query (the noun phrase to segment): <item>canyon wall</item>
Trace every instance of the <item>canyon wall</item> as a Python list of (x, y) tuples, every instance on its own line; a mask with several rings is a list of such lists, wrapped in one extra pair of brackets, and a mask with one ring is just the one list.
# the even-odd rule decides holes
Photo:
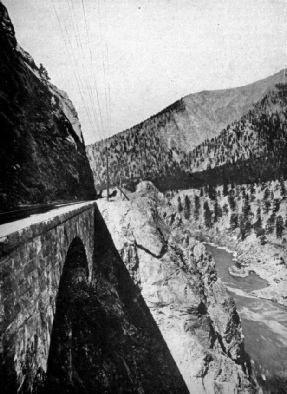
[(256, 391), (256, 385), (251, 376), (251, 370), (248, 356), (244, 350), (244, 342), (240, 320), (234, 303), (224, 286), (217, 277), (214, 262), (202, 244), (176, 226), (170, 226), (165, 223), (165, 213), (167, 201), (150, 182), (143, 182), (138, 185), (137, 192), (128, 194), (129, 200), (119, 198), (109, 203), (103, 200), (99, 200), (99, 208), (111, 234), (114, 242), (134, 282), (141, 293), (154, 318), (187, 385), (190, 392), (203, 393), (223, 393), (238, 392), (251, 393)]
[(80, 126), (76, 111), (67, 95), (49, 82), (49, 78), (45, 69), (36, 66), (31, 56), (20, 47), (16, 40), (14, 30), (5, 6), (0, 1), (0, 101), (1, 105), (0, 122), (2, 133), (2, 140), (0, 150), (0, 210), (6, 210), (22, 204), (45, 203), (59, 201), (89, 199), (94, 197), (94, 191), (92, 173), (85, 152), (85, 148)]

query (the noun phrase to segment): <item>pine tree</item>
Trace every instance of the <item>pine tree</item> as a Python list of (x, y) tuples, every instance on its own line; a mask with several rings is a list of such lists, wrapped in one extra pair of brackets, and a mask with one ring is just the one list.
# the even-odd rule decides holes
[(43, 65), (44, 64), (40, 63), (39, 71), (42, 77), (43, 75), (44, 79), (49, 80), (50, 80), (50, 78), (46, 69)]
[(230, 226), (232, 231), (234, 231), (238, 226), (238, 214), (234, 213), (232, 213), (230, 219)]
[(252, 226), (251, 222), (245, 218), (244, 217), (243, 215), (240, 215), (240, 220), (239, 224), (240, 230), (241, 239), (244, 240), (249, 234), (250, 236)]
[(263, 235), (264, 231), (262, 227), (262, 224), (261, 211), (260, 207), (257, 209), (256, 220), (253, 226), (256, 236), (259, 237)]
[(220, 205), (219, 206), (218, 201), (216, 198), (214, 205), (214, 222), (215, 222), (219, 221), (217, 220), (222, 217), (222, 209)]
[(251, 184), (250, 189), (250, 201), (253, 202), (254, 202), (256, 197), (255, 196), (255, 188), (254, 184)]
[(210, 185), (209, 186), (208, 193), (210, 200), (215, 200), (216, 196), (216, 190), (214, 186)]
[(280, 207), (280, 200), (278, 199), (274, 199), (273, 202), (273, 212), (275, 213), (279, 211)]
[(265, 201), (267, 201), (269, 199), (270, 195), (270, 191), (268, 187), (267, 186), (264, 192), (263, 199)]
[(272, 213), (270, 217), (268, 219), (266, 225), (266, 233), (268, 234), (272, 234), (274, 231), (275, 224), (276, 218), (276, 214), (274, 213)]
[(242, 186), (241, 189), (242, 198), (245, 198), (246, 196), (246, 191), (244, 186)]
[(263, 199), (263, 210), (264, 214), (268, 214), (269, 211), (271, 207), (270, 195), (270, 191), (268, 187), (267, 186), (264, 192)]
[(180, 196), (178, 198), (178, 204), (177, 209), (178, 207), (178, 211), (180, 214), (183, 210), (183, 209)]
[(212, 226), (212, 212), (210, 210), (209, 205), (207, 201), (205, 201), (203, 206), (204, 212), (204, 221), (205, 225), (207, 228), (211, 228)]
[(249, 203), (249, 198), (248, 194), (245, 194), (242, 210), (242, 214), (245, 220), (248, 220), (249, 213), (251, 212), (251, 207)]
[(232, 188), (229, 192), (228, 196), (228, 200), (231, 211), (234, 211), (236, 208), (236, 204), (234, 195), (234, 191)]
[(222, 208), (224, 214), (227, 215), (228, 215), (229, 209), (228, 208), (228, 204), (225, 203)]
[(200, 204), (200, 200), (199, 196), (195, 195), (195, 210), (194, 214), (195, 220), (198, 220), (199, 218)]
[(282, 198), (285, 198), (287, 194), (285, 185), (284, 180), (285, 179), (281, 178), (280, 183), (280, 193)]
[(184, 203), (185, 201), (184, 208), (184, 217), (185, 219), (189, 219), (190, 217), (190, 207), (191, 203), (189, 198), (187, 194), (185, 197)]
[(284, 221), (281, 215), (279, 215), (276, 219), (276, 237), (278, 238), (282, 238), (284, 227)]

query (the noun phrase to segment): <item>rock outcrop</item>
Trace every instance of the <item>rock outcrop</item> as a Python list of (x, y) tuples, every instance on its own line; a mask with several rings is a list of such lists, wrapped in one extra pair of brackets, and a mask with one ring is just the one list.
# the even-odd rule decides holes
[(167, 225), (164, 220), (164, 212), (167, 201), (149, 181), (138, 184), (137, 192), (129, 195), (129, 200), (118, 199), (113, 202), (99, 201), (99, 208), (120, 254), (134, 282), (140, 290), (143, 297), (150, 310), (191, 393), (229, 393), (234, 392), (251, 393), (255, 391), (255, 385), (250, 376), (249, 359), (244, 350), (244, 343), (240, 320), (234, 304), (225, 287), (217, 278), (214, 262), (203, 245), (189, 235)]
[(73, 105), (66, 94), (58, 89), (49, 82), (46, 70), (42, 67), (38, 68), (30, 55), (17, 45), (13, 26), (5, 7), (0, 1), (0, 103), (1, 108), (0, 115), (1, 138), (0, 159), (0, 209), (4, 210), (22, 204), (44, 203), (58, 201), (89, 199), (94, 197), (94, 191), (92, 173), (86, 155), (79, 121)]

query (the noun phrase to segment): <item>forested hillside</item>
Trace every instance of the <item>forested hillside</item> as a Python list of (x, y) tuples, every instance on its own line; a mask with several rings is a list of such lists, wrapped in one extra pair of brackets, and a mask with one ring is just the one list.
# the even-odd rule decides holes
[[(225, 229), (234, 236), (236, 240), (242, 241), (252, 234), (259, 239), (261, 244), (265, 244), (268, 241), (275, 243), (287, 243), (287, 192), (286, 190), (287, 182), (282, 179), (274, 181), (258, 183), (248, 185), (230, 184), (225, 183), (223, 186), (214, 187), (210, 185), (206, 185), (199, 190), (195, 189), (191, 190), (183, 191), (177, 194), (170, 192), (166, 193), (171, 197), (172, 204), (175, 208), (175, 213), (178, 213), (183, 220), (192, 220), (193, 227), (198, 230), (209, 230), (215, 234), (220, 232)], [(175, 220), (175, 216), (171, 216), (171, 220)]]
[(224, 180), (235, 178), (238, 183), (248, 183), (256, 181), (265, 181), (286, 176), (287, 112), (287, 96), (286, 85), (280, 83), (270, 91), (245, 114), (238, 120), (230, 124), (220, 132), (218, 136), (207, 139), (188, 152), (175, 146), (170, 146), (168, 139), (163, 139), (161, 134), (158, 130), (171, 122), (172, 113), (178, 113), (184, 110), (182, 102), (178, 102), (173, 106), (172, 112), (168, 112), (152, 119), (149, 127), (143, 127), (139, 126), (111, 138), (107, 140), (88, 147), (87, 151), (93, 172), (96, 187), (101, 188), (105, 186), (106, 178), (106, 151), (108, 153), (111, 183), (116, 184), (122, 182), (132, 185), (143, 179), (151, 180), (162, 190), (191, 188), (200, 187), (207, 182), (216, 185), (223, 184)]

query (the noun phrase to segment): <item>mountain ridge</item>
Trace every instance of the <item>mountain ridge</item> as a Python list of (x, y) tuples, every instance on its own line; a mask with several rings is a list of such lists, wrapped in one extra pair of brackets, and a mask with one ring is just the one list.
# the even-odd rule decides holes
[[(200, 145), (205, 148), (202, 153), (203, 162), (209, 151), (209, 144), (220, 138), (222, 133), (227, 131), (251, 112), (258, 111), (256, 105), (273, 92), (277, 91), (276, 86), (285, 80), (285, 69), (268, 78), (243, 87), (235, 88), (228, 90), (198, 93), (197, 96), (192, 95), (174, 103), (158, 114), (142, 123), (105, 140), (86, 147), (87, 153), (93, 173), (96, 187), (100, 188), (105, 187), (106, 175), (106, 159), (103, 149), (108, 148), (111, 182), (117, 185), (121, 181), (129, 183), (136, 183), (140, 180), (145, 179), (153, 181), (159, 188), (164, 178), (179, 177), (188, 178), (189, 173), (208, 169), (200, 165), (201, 158), (196, 151)], [(194, 151), (197, 159), (197, 168), (193, 168), (191, 163), (194, 159)], [(186, 179), (180, 187), (187, 188), (190, 180)], [(211, 94), (214, 94), (213, 107), (209, 106)], [(221, 127), (227, 122), (221, 120), (226, 119), (233, 119), (225, 127)], [(190, 110), (196, 113), (196, 117), (187, 115)], [(199, 123), (197, 121), (205, 111), (206, 113)], [(221, 123), (220, 132), (214, 131)], [(192, 105), (195, 96), (198, 103)], [(200, 109), (198, 104), (201, 100), (203, 104)], [(234, 113), (238, 113), (238, 117), (234, 120)], [(213, 132), (210, 128), (209, 124), (213, 124)], [(219, 100), (215, 99), (218, 95), (222, 96)], [(272, 110), (276, 111), (275, 105)], [(254, 99), (258, 99), (254, 104)]]
[[(159, 111), (144, 120), (129, 128), (123, 130), (105, 139), (109, 140), (113, 139), (113, 137), (122, 135), (127, 132), (137, 130), (150, 120), (152, 120), (169, 111), (178, 111), (183, 104), (191, 105), (192, 99), (197, 98), (203, 99), (207, 95), (213, 96), (214, 103), (216, 104), (220, 95), (230, 95), (237, 92), (245, 95), (245, 91), (253, 87), (255, 90), (251, 96), (250, 100), (243, 106), (242, 114), (235, 114), (240, 117), (248, 110), (246, 109), (250, 107), (258, 101), (267, 91), (278, 83), (283, 82), (286, 77), (287, 69), (283, 69), (273, 75), (245, 85), (224, 89), (204, 90), (186, 95)], [(87, 147), (98, 143), (101, 141), (97, 141), (94, 143), (88, 144)], [(233, 121), (229, 118), (227, 125)], [(226, 127), (224, 126), (219, 126), (218, 132), (221, 131), (220, 127)], [(231, 100), (235, 98), (231, 96)], [(235, 121), (237, 118), (234, 118)]]

